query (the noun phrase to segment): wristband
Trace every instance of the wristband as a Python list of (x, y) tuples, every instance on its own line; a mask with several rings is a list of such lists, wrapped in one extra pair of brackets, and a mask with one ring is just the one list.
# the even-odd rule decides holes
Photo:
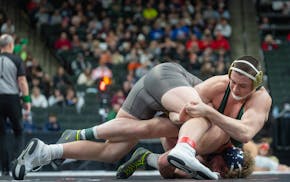
[(22, 99), (24, 103), (31, 103), (31, 98), (28, 94), (27, 96), (23, 96)]

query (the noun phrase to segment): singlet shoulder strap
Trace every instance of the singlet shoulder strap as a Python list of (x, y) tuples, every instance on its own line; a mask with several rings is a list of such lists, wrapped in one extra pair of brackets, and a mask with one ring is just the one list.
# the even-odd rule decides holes
[(224, 112), (227, 102), (230, 92), (230, 88), (228, 83), (228, 85), (224, 95), (221, 103), (218, 109), (218, 110), (220, 113), (224, 113)]
[(246, 102), (244, 102), (240, 109), (240, 110), (236, 118), (237, 119), (241, 119), (242, 116), (244, 112), (244, 106)]

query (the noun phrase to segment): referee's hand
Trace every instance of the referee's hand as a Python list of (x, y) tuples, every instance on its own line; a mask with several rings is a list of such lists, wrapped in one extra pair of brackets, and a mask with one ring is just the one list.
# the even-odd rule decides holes
[(28, 112), (32, 111), (31, 110), (31, 104), (32, 103), (28, 102), (23, 104), (23, 108)]

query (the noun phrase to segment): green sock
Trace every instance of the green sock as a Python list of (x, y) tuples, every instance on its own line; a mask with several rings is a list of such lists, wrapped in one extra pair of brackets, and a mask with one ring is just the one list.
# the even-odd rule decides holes
[(90, 141), (97, 139), (96, 134), (96, 126), (94, 127), (89, 128), (85, 129), (82, 129), (80, 133), (80, 138), (83, 140), (92, 140)]

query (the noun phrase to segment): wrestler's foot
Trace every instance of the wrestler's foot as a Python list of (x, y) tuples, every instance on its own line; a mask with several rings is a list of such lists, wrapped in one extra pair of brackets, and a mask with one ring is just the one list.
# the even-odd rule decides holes
[(167, 158), (169, 163), (178, 168), (182, 170), (192, 176), (192, 178), (199, 179), (218, 179), (218, 175), (202, 164), (196, 159), (195, 154), (195, 150), (189, 145), (185, 143), (178, 143), (169, 153), (168, 158)]
[(126, 179), (130, 177), (138, 168), (143, 167), (146, 165), (146, 160), (147, 156), (151, 153), (150, 151), (142, 147), (140, 147), (135, 151), (130, 159), (125, 163), (118, 168), (116, 176), (117, 179)]
[(42, 166), (47, 164), (51, 162), (51, 155), (49, 151), (48, 146), (40, 140), (35, 138), (33, 138), (27, 145), (18, 158), (14, 161), (13, 160), (12, 171), (12, 175), (14, 179), (19, 180), (23, 180), (24, 176), (29, 172), (31, 171), (35, 171), (39, 170)]
[(56, 143), (58, 144), (71, 142), (80, 140), (80, 134), (81, 130), (74, 130), (68, 129), (64, 131), (61, 136)]
[[(80, 131), (82, 130), (74, 130), (68, 129), (64, 131), (61, 136), (56, 143), (57, 144), (67, 143), (80, 140)], [(54, 167), (52, 168), (57, 168), (66, 160), (64, 159), (57, 159), (53, 160), (51, 164)]]

